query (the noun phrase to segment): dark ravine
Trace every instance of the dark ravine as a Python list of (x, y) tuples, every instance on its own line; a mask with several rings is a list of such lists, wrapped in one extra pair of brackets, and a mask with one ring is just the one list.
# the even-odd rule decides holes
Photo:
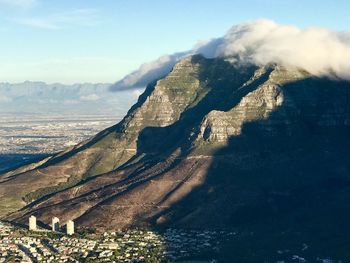
[[(52, 216), (58, 216), (64, 222), (70, 219), (76, 220), (78, 226), (95, 227), (102, 230), (130, 227), (234, 228), (243, 231), (252, 231), (275, 240), (289, 237), (315, 241), (320, 252), (325, 245), (314, 240), (327, 239), (329, 252), (334, 255), (350, 247), (349, 243), (343, 242), (350, 233), (350, 105), (350, 82), (314, 77), (304, 71), (288, 69), (275, 65), (258, 68), (254, 66), (234, 66), (222, 59), (207, 59), (200, 56), (193, 56), (180, 61), (168, 76), (150, 85), (121, 122), (75, 148), (57, 155), (42, 163), (8, 173), (0, 177), (1, 215), (8, 220), (25, 223), (32, 213), (45, 223), (49, 223)], [(34, 201), (25, 205), (22, 199), (30, 193)], [(51, 188), (53, 193), (42, 190), (59, 184), (62, 188)], [(66, 183), (69, 178), (74, 178), (74, 184), (70, 185)]]

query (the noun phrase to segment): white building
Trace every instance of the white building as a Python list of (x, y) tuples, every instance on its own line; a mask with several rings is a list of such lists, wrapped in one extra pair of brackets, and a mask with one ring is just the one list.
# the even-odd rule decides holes
[(55, 217), (53, 217), (52, 220), (52, 231), (59, 231), (60, 228), (59, 223), (59, 218)]
[(36, 217), (32, 215), (32, 216), (29, 217), (29, 230), (33, 231), (37, 230), (37, 228)]
[(74, 221), (70, 220), (69, 220), (66, 225), (67, 233), (67, 235), (73, 235), (74, 233)]

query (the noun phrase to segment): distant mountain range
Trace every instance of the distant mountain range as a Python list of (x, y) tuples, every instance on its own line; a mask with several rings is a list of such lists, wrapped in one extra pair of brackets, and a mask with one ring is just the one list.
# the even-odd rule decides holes
[(137, 98), (138, 93), (125, 92), (111, 92), (109, 88), (111, 84), (96, 84), (88, 83), (68, 85), (58, 84), (47, 84), (43, 82), (34, 82), (26, 81), (26, 82), (14, 84), (6, 83), (0, 83), (0, 113), (6, 113), (27, 114), (31, 113), (36, 114), (78, 114), (95, 115), (106, 114), (115, 116), (120, 115), (124, 115), (126, 111)]

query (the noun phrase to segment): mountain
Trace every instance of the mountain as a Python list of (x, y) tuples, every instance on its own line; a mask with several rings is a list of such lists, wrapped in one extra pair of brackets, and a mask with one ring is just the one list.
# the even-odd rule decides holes
[(320, 255), (325, 252), (336, 258), (340, 255), (347, 257), (350, 246), (346, 241), (350, 233), (350, 137), (350, 82), (314, 76), (303, 70), (272, 64), (262, 67), (246, 64), (233, 64), (222, 58), (209, 59), (199, 55), (195, 55), (183, 59), (177, 63), (168, 75), (150, 84), (121, 122), (103, 131), (89, 140), (39, 162), (12, 171), (0, 177), (1, 214), (4, 219), (25, 224), (31, 214), (47, 225), (53, 216), (59, 216), (63, 222), (74, 218), (78, 227), (92, 227), (101, 230), (133, 227), (232, 228), (243, 234), (228, 250), (233, 248), (244, 257), (259, 258), (266, 252), (276, 253), (277, 247), (281, 247), (312, 243), (313, 247), (306, 252)]
[(10, 83), (0, 83), (0, 111), (3, 113), (20, 114), (27, 113), (38, 114), (44, 114), (48, 115), (53, 114), (68, 115), (74, 114), (97, 115), (95, 114), (123, 115), (133, 102), (136, 96), (129, 92), (114, 93), (113, 95), (109, 90), (110, 84), (98, 84), (86, 83), (67, 85), (57, 83), (53, 84), (49, 84), (42, 82), (34, 82), (26, 81), (26, 82), (14, 84)]

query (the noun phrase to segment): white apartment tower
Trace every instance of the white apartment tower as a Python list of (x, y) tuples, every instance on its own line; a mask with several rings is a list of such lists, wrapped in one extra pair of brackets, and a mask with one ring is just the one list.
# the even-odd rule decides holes
[(55, 232), (59, 231), (60, 226), (59, 225), (59, 218), (55, 217), (53, 217), (52, 220), (52, 231), (57, 231)]
[(33, 231), (37, 230), (37, 228), (36, 217), (32, 215), (32, 216), (29, 217), (29, 230)]
[(74, 222), (75, 221), (69, 220), (66, 225), (67, 235), (73, 235), (74, 233)]

